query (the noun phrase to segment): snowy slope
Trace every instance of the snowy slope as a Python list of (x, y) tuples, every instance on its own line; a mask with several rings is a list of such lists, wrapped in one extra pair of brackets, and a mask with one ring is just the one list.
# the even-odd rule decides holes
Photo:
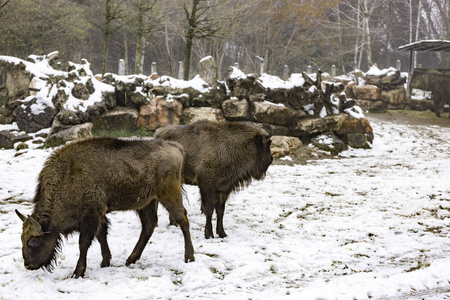
[(272, 165), (263, 181), (255, 182), (228, 200), (224, 221), (228, 238), (207, 240), (203, 238), (204, 217), (200, 212), (198, 187), (186, 186), (188, 197), (185, 202), (189, 217), (196, 258), (194, 263), (185, 264), (183, 239), (180, 228), (168, 226), (168, 214), (163, 208), (159, 209), (159, 224), (139, 261), (128, 269), (124, 264), (139, 236), (140, 224), (134, 212), (110, 213), (111, 225), (109, 241), (113, 257), (109, 268), (100, 268), (101, 257), (99, 244), (95, 242), (88, 252), (88, 267), (84, 279), (70, 279), (78, 258), (77, 233), (67, 240), (53, 272), (25, 270), (21, 253), (21, 223), (13, 210), (17, 208), (27, 215), (32, 209), (29, 201), (33, 196), (37, 175), (51, 150), (29, 150), (16, 158), (14, 150), (0, 150), (0, 242), (0, 299), (261, 299), (448, 299), (450, 295), (450, 132), (449, 128), (394, 124), (370, 119), (375, 135), (373, 150), (351, 149), (335, 159), (311, 161), (306, 165), (285, 166)]

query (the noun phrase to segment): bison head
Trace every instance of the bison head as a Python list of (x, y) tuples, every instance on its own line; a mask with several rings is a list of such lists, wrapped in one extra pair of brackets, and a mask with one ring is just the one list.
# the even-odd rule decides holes
[(59, 249), (60, 251), (60, 238), (59, 234), (50, 230), (50, 224), (41, 224), (32, 217), (30, 216), (26, 217), (17, 210), (16, 213), (23, 222), (23, 231), (21, 236), (22, 244), (22, 252), (25, 268), (29, 270), (36, 270), (40, 268), (44, 268), (51, 271), (56, 260), (56, 254)]

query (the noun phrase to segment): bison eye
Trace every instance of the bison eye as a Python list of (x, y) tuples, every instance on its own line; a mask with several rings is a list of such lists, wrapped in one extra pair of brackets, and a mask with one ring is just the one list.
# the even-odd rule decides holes
[(27, 243), (29, 247), (31, 247), (36, 248), (40, 246), (42, 242), (40, 238), (34, 237), (30, 239)]

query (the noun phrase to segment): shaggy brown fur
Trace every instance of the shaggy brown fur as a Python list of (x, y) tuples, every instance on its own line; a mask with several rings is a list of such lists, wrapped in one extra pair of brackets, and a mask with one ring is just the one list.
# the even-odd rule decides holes
[[(437, 117), (440, 117), (442, 112), (444, 111), (444, 104), (450, 105), (450, 79), (448, 78), (437, 78), (430, 81), (430, 89), (431, 89), (434, 101), (434, 105), (435, 113)], [(449, 120), (450, 118), (450, 113), (449, 115)]]
[(183, 145), (185, 152), (185, 162), (183, 172), (185, 183), (198, 185), (200, 190), (202, 203), (201, 207), (202, 211), (206, 216), (205, 237), (209, 238), (213, 237), (211, 219), (215, 208), (217, 216), (217, 223), (216, 232), (221, 238), (226, 236), (223, 226), (223, 217), (226, 201), (230, 193), (250, 183), (252, 179), (262, 179), (267, 169), (272, 162), (270, 147), (271, 141), (266, 131), (247, 123), (239, 122), (228, 122), (222, 123), (204, 120), (188, 125), (171, 125), (160, 128), (155, 133), (155, 137), (178, 142)]
[(189, 227), (186, 211), (182, 203), (181, 173), (183, 161), (183, 152), (181, 144), (159, 140), (146, 141), (138, 140), (134, 141), (108, 138), (95, 138), (69, 144), (55, 151), (46, 162), (40, 174), (34, 202), (34, 210), (30, 217), (26, 217), (16, 211), (24, 223), (22, 236), (24, 264), (26, 268), (32, 270), (43, 268), (50, 270), (55, 262), (56, 253), (60, 249), (61, 237), (76, 231), (80, 232), (79, 242), (80, 256), (73, 277), (81, 277), (85, 275), (87, 250), (95, 236), (99, 240), (102, 252), (102, 267), (110, 265), (111, 253), (107, 243), (108, 221), (105, 214), (112, 211), (137, 210), (142, 224), (142, 232), (133, 251), (126, 261), (127, 266), (139, 259), (157, 223), (157, 207), (159, 202), (165, 207), (180, 226), (185, 239), (185, 262), (194, 261), (194, 252), (190, 236)]

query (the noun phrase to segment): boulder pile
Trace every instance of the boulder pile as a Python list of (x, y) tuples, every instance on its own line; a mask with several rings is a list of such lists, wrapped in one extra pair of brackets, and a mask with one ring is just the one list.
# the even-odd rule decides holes
[(346, 97), (354, 99), (359, 107), (360, 107), (364, 110), (383, 112), (389, 109), (405, 109), (406, 95), (405, 84), (408, 77), (404, 74), (400, 73), (400, 71), (394, 68), (390, 68), (381, 70), (374, 64), (367, 73), (356, 74), (355, 78), (360, 78), (360, 80), (347, 81), (344, 77), (342, 81), (345, 83), (345, 90)]
[[(69, 63), (67, 71), (59, 71), (54, 62), (57, 52), (44, 56), (30, 56), (29, 62), (14, 57), (0, 56), (0, 64), (6, 69), (7, 79), (6, 84), (0, 88), (0, 103), (5, 103), (0, 110), (0, 124), (10, 124), (7, 131), (0, 125), (0, 147), (12, 148), (18, 139), (10, 136), (30, 136), (30, 139), (43, 138), (49, 146), (56, 146), (64, 142), (92, 135), (90, 130), (117, 130), (137, 128), (153, 131), (166, 124), (186, 124), (202, 119), (221, 121), (243, 121), (250, 122), (265, 129), (273, 136), (286, 136), (307, 143), (321, 135), (332, 136), (344, 145), (340, 150), (326, 150), (336, 154), (349, 146), (359, 148), (369, 148), (373, 138), (372, 128), (355, 101), (346, 97), (343, 84), (323, 81), (320, 71), (315, 77), (307, 74), (292, 74), (287, 81), (264, 73), (260, 76), (244, 73), (235, 67), (229, 67), (225, 81), (217, 81), (217, 69), (212, 57), (201, 59), (201, 73), (188, 82), (159, 74), (121, 76), (109, 73), (102, 77), (94, 76), (87, 61), (83, 59), (80, 64)], [(283, 144), (296, 144), (292, 142)]]

